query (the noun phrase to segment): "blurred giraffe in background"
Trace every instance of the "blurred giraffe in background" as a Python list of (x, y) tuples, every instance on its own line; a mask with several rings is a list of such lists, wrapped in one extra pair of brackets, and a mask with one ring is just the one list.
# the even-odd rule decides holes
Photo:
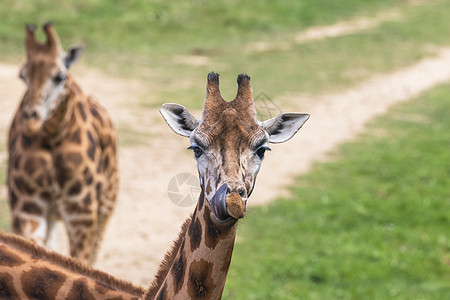
[(9, 133), (9, 145), (8, 185), (10, 206), (12, 213), (12, 231), (41, 245), (48, 245), (54, 235), (56, 221), (63, 219), (69, 237), (70, 254), (84, 262), (93, 263), (106, 226), (114, 207), (118, 190), (117, 136), (112, 123), (105, 109), (93, 98), (85, 95), (67, 70), (75, 63), (82, 53), (82, 47), (73, 47), (63, 52), (59, 39), (51, 23), (46, 23), (43, 27), (46, 37), (45, 43), (38, 42), (35, 36), (35, 26), (27, 24), (25, 37), (26, 61), (20, 72), (20, 76), (27, 85), (27, 89), (13, 119)]

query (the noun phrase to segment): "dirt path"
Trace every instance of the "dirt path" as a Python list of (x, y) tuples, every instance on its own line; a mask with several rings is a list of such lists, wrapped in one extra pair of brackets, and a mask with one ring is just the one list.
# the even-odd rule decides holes
[[(182, 208), (172, 203), (167, 196), (167, 185), (172, 177), (183, 172), (196, 174), (195, 163), (190, 152), (185, 150), (188, 145), (187, 140), (172, 133), (162, 120), (157, 110), (146, 110), (139, 107), (137, 101), (143, 88), (141, 82), (130, 80), (121, 80), (109, 77), (94, 70), (84, 69), (75, 73), (85, 91), (93, 91), (110, 112), (119, 127), (132, 128), (137, 131), (146, 132), (143, 145), (120, 147), (121, 184), (119, 199), (115, 214), (107, 231), (97, 267), (116, 275), (142, 285), (147, 285), (152, 278), (160, 260), (177, 234), (181, 223), (192, 212), (193, 206)], [(307, 171), (313, 162), (324, 159), (327, 153), (338, 144), (349, 139), (362, 130), (366, 121), (387, 110), (390, 105), (407, 100), (440, 83), (450, 80), (450, 49), (442, 49), (436, 58), (425, 60), (413, 66), (387, 75), (379, 76), (337, 95), (325, 95), (318, 97), (292, 96), (292, 103), (300, 103), (298, 110), (311, 113), (311, 118), (297, 136), (284, 145), (272, 145), (273, 151), (268, 154), (259, 175), (254, 193), (248, 202), (252, 205), (266, 203), (282, 193), (291, 182), (294, 175)], [(0, 134), (5, 137), (7, 125), (25, 86), (17, 79), (17, 66), (0, 65), (0, 89), (1, 93), (0, 112)], [(0, 158), (5, 160), (6, 154), (2, 152)], [(203, 83), (199, 83), (200, 89)]]
[(320, 26), (309, 28), (309, 29), (298, 33), (292, 36), (290, 40), (273, 42), (253, 42), (246, 45), (245, 50), (251, 52), (261, 52), (279, 50), (287, 50), (292, 48), (296, 44), (302, 44), (322, 39), (347, 35), (374, 28), (385, 22), (396, 21), (401, 18), (401, 14), (396, 8), (388, 11), (382, 11), (371, 17), (359, 17), (334, 24), (331, 26)]
[[(393, 8), (391, 9), (377, 12), (376, 14), (370, 17), (364, 16), (357, 16), (353, 18), (330, 25), (324, 26), (316, 26), (287, 37), (286, 40), (278, 41), (260, 41), (248, 43), (244, 48), (247, 52), (281, 51), (290, 49), (297, 44), (303, 44), (314, 41), (353, 34), (372, 29), (377, 27), (384, 23), (389, 22), (398, 21), (402, 19), (402, 12), (400, 8)], [(409, 4), (413, 6), (420, 6), (438, 2), (441, 0), (409, 0)]]

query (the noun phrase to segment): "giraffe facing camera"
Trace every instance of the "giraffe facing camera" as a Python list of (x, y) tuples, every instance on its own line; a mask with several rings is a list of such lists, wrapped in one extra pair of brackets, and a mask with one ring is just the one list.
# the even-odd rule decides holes
[(219, 74), (212, 72), (207, 75), (206, 98), (202, 118), (197, 120), (184, 106), (171, 103), (162, 105), (160, 112), (171, 129), (176, 133), (190, 139), (190, 149), (194, 152), (200, 179), (201, 193), (198, 203), (191, 218), (187, 220), (173, 248), (166, 256), (149, 291), (145, 294), (144, 299), (192, 299), (202, 298), (209, 299), (220, 299), (222, 294), (231, 260), (238, 220), (244, 217), (247, 199), (252, 193), (258, 173), (266, 151), (270, 150), (269, 143), (282, 143), (292, 138), (308, 119), (309, 114), (293, 113), (285, 113), (263, 122), (257, 121), (249, 75), (241, 74), (237, 77), (238, 88), (236, 98), (228, 103), (221, 96), (219, 86)]
[(51, 23), (42, 26), (47, 39), (43, 44), (35, 38), (35, 25), (27, 25), (25, 31), (26, 61), (20, 71), (20, 78), (25, 82), (27, 89), (13, 118), (9, 133), (9, 142), (8, 187), (10, 208), (12, 212), (12, 231), (40, 245), (48, 245), (55, 242), (55, 223), (62, 219), (67, 230), (71, 255), (87, 263), (93, 264), (107, 223), (114, 208), (118, 187), (117, 139), (115, 129), (105, 109), (93, 98), (84, 94), (68, 70), (79, 58), (82, 52), (82, 47), (73, 47), (64, 52), (61, 47), (58, 36)]

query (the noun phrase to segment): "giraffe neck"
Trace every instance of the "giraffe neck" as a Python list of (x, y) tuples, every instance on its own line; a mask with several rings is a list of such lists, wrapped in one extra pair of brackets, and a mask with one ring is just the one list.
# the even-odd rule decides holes
[(135, 286), (129, 282), (117, 279), (108, 274), (90, 267), (75, 259), (50, 251), (20, 237), (0, 231), (0, 299), (137, 299), (144, 293), (144, 289)]
[(167, 253), (151, 286), (144, 296), (144, 299), (220, 299), (222, 294), (231, 260), (237, 226), (236, 220), (223, 224), (216, 223), (211, 218), (210, 204), (206, 200), (202, 191), (196, 208), (191, 218), (186, 220), (172, 250)]
[(76, 124), (75, 106), (82, 98), (78, 96), (81, 95), (81, 91), (79, 87), (69, 74), (66, 85), (67, 89), (67, 93), (64, 97), (60, 104), (49, 119), (44, 122), (43, 126), (43, 130), (47, 139), (50, 144), (56, 144), (61, 141), (66, 137), (68, 133), (68, 129), (72, 127), (75, 122)]

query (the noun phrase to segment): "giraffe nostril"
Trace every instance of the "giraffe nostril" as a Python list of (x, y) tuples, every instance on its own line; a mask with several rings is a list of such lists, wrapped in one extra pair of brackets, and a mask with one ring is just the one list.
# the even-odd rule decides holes
[(24, 111), (23, 114), (23, 118), (27, 120), (30, 119), (36, 120), (39, 119), (39, 115), (37, 111), (35, 110), (31, 110), (33, 111)]
[(241, 187), (239, 189), (238, 187), (237, 193), (242, 197), (240, 198), (245, 198), (246, 196), (246, 192), (245, 188)]
[(232, 188), (228, 187), (227, 190), (227, 194), (236, 193), (242, 198), (248, 197), (247, 196), (245, 187), (241, 186), (237, 188)]

